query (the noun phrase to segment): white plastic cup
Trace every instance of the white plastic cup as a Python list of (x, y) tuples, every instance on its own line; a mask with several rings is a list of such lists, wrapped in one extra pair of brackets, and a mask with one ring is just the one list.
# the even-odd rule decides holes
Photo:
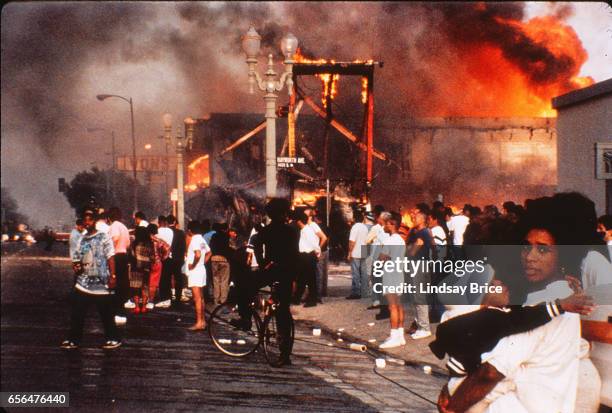
[(405, 361), (401, 359), (396, 359), (391, 357), (387, 357), (386, 360), (387, 361), (391, 363), (393, 363), (399, 365), (405, 365)]
[(351, 343), (349, 346), (350, 349), (355, 351), (364, 352), (367, 350), (365, 345), (356, 343)]
[(423, 368), (424, 373), (429, 374), (433, 373), (432, 372), (432, 367), (428, 365), (425, 365)]
[(337, 341), (339, 342), (343, 342), (344, 340), (342, 338), (338, 338)]
[(321, 329), (316, 328), (315, 327), (312, 331), (313, 336), (320, 336), (321, 334)]
[(375, 323), (373, 322), (369, 322), (368, 325), (369, 326), (371, 327), (375, 325)]
[(375, 364), (377, 368), (384, 368), (386, 367), (386, 363), (385, 359), (378, 358), (375, 360)]
[(374, 338), (370, 339), (367, 341), (370, 343), (375, 343), (377, 340)]

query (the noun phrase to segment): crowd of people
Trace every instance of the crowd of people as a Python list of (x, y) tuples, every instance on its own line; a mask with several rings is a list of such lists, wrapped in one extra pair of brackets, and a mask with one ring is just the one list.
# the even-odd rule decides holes
[[(185, 280), (194, 300), (195, 322), (189, 330), (204, 330), (206, 326), (203, 307), (203, 289), (207, 284), (206, 265), (212, 257), (215, 263), (229, 258), (229, 232), (222, 227), (209, 240), (214, 249), (203, 239), (211, 230), (197, 221), (190, 222), (186, 232), (177, 227), (177, 220), (173, 215), (157, 217), (157, 223), (149, 223), (143, 212), (136, 212), (133, 217), (134, 226), (132, 233), (122, 221), (121, 211), (113, 206), (108, 212), (87, 210), (77, 221), (70, 235), (69, 246), (75, 277), (72, 305), (71, 327), (69, 338), (62, 343), (63, 348), (72, 349), (78, 347), (82, 337), (85, 310), (89, 304), (96, 304), (103, 322), (106, 341), (103, 347), (109, 349), (119, 347), (122, 343), (117, 326), (127, 324), (127, 311), (137, 314), (145, 313), (156, 308), (163, 309), (189, 301), (189, 294), (184, 290)], [(226, 267), (216, 266), (213, 272), (220, 280), (215, 289), (215, 302), (224, 301), (228, 283)]]
[[(347, 300), (369, 298), (369, 309), (379, 309), (374, 319), (390, 321), (390, 334), (379, 347), (383, 349), (406, 346), (406, 336), (415, 341), (433, 336), (432, 323), (439, 323), (430, 346), (435, 356), (448, 358), (450, 381), (440, 394), (440, 411), (533, 411), (536, 396), (545, 398), (554, 411), (573, 411), (573, 405), (596, 406), (595, 397), (587, 398), (578, 389), (578, 373), (599, 376), (588, 356), (588, 341), (609, 343), (610, 327), (579, 321), (595, 310), (591, 296), (612, 285), (612, 216), (596, 217), (593, 201), (577, 193), (563, 193), (527, 201), (522, 206), (506, 201), (501, 212), (492, 204), (481, 209), (469, 204), (457, 212), (439, 202), (418, 204), (406, 218), (377, 204), (372, 211), (355, 210), (346, 256), (351, 268), (351, 290)], [(104, 327), (107, 350), (122, 345), (117, 325), (126, 324), (126, 310), (137, 314), (178, 305), (193, 299), (196, 320), (190, 329), (196, 331), (206, 329), (205, 303), (220, 304), (231, 298), (233, 284), (238, 287), (236, 299), (244, 310), (252, 292), (262, 285), (281, 282), (281, 319), (290, 313), (289, 305), (317, 306), (325, 295), (328, 239), (312, 207), (291, 211), (288, 201), (275, 199), (265, 209), (271, 222), (266, 225), (257, 220), (248, 237), (241, 243), (236, 231), (224, 223), (190, 221), (184, 233), (172, 215), (159, 217), (151, 224), (140, 211), (133, 215), (134, 227), (131, 235), (117, 207), (106, 211), (86, 211), (78, 221), (70, 237), (70, 253), (75, 273), (70, 335), (61, 347), (71, 349), (80, 345), (86, 307), (96, 304)], [(420, 270), (409, 276), (397, 268), (375, 277), (374, 262), (402, 259), (456, 261), (472, 258), (474, 244), (482, 247), (491, 256), (484, 273), (487, 283), (501, 287), (502, 294), (485, 293), (466, 296), (464, 302), (446, 302), (417, 288), (410, 294), (385, 293), (376, 285), (441, 284), (454, 275), (439, 271)], [(499, 245), (521, 246), (515, 256), (507, 249), (503, 254), (489, 249)], [(578, 246), (566, 254), (558, 248), (564, 245)], [(474, 277), (473, 273), (455, 279), (465, 283)], [(284, 354), (286, 364), (290, 364), (289, 354)], [(414, 317), (406, 323), (406, 313)]]
[[(446, 358), (451, 379), (440, 395), (439, 410), (445, 412), (598, 411), (600, 400), (610, 404), (612, 400), (600, 397), (601, 386), (600, 373), (608, 372), (612, 332), (609, 319), (612, 314), (612, 248), (611, 215), (596, 217), (594, 203), (579, 193), (559, 193), (553, 196), (527, 200), (523, 206), (507, 201), (500, 213), (494, 205), (481, 209), (467, 204), (457, 215), (438, 201), (432, 205), (418, 204), (410, 213), (410, 221), (378, 205), (371, 213), (355, 214), (357, 222), (351, 228), (348, 258), (351, 262), (352, 290), (347, 299), (371, 298), (370, 309), (379, 308), (376, 320), (390, 319), (390, 335), (379, 348), (392, 348), (406, 345), (404, 326), (412, 340), (418, 340), (432, 336), (431, 321), (440, 321), (430, 348), (441, 359)], [(476, 250), (480, 257), (488, 254), (489, 260), (482, 274), (467, 274), (461, 277), (451, 274), (422, 271), (410, 276), (395, 269), (383, 273), (382, 278), (373, 277), (374, 260), (393, 261), (400, 258), (452, 261), (470, 259)], [(483, 275), (486, 282), (499, 287), (502, 293), (466, 295), (463, 301), (442, 302), (438, 296), (421, 293), (419, 289), (405, 297), (392, 293), (381, 296), (375, 285), (467, 283), (475, 279), (481, 284)], [(414, 319), (405, 324), (405, 307), (410, 307)], [(593, 295), (599, 300), (595, 307)]]

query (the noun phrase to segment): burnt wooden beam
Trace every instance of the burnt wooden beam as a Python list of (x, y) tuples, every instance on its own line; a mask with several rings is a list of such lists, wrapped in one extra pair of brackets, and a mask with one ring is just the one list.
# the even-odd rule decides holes
[(383, 67), (383, 62), (365, 62), (361, 63), (347, 62), (336, 62), (334, 63), (294, 63), (293, 68), (293, 74), (296, 76), (304, 75), (327, 74), (353, 75), (364, 76), (369, 76), (373, 74), (375, 66)]

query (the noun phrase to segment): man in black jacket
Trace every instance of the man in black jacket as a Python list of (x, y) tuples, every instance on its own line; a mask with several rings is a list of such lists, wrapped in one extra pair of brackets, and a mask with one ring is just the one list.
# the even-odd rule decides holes
[(228, 227), (226, 223), (220, 223), (217, 228), (211, 239), (210, 246), (212, 253), (211, 262), (214, 305), (218, 305), (224, 303), (227, 299), (229, 290), (230, 276), (230, 263), (233, 252), (230, 246), (230, 240), (228, 232)]
[(239, 302), (239, 310), (242, 318), (240, 322), (245, 329), (249, 327), (250, 314), (248, 306), (259, 288), (278, 282), (278, 291), (279, 306), (276, 313), (280, 338), (280, 347), (282, 363), (286, 365), (290, 364), (291, 343), (289, 339), (290, 333), (290, 307), (292, 283), (295, 278), (296, 266), (299, 256), (299, 234), (297, 228), (286, 223), (290, 210), (290, 204), (288, 200), (279, 198), (272, 198), (266, 206), (266, 213), (271, 220), (270, 224), (260, 229), (254, 241), (254, 253), (258, 263), (260, 271), (249, 279), (241, 280), (238, 286)]
[(181, 300), (184, 283), (182, 269), (185, 260), (186, 246), (186, 239), (184, 231), (177, 227), (176, 218), (172, 215), (167, 216), (168, 226), (173, 230), (173, 237), (171, 247), (171, 256), (163, 266), (163, 271), (160, 283), (160, 301), (170, 300), (172, 296), (171, 289), (172, 279), (174, 279), (175, 295), (174, 305), (180, 304)]

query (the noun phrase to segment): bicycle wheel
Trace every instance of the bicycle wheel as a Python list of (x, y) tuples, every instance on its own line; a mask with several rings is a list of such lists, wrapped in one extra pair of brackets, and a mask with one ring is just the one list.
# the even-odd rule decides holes
[(209, 325), (209, 335), (214, 345), (221, 351), (229, 356), (238, 357), (244, 357), (254, 352), (258, 347), (260, 343), (260, 335), (261, 321), (259, 317), (255, 312), (251, 312), (250, 325), (242, 328), (235, 324), (239, 324), (240, 318), (237, 305), (225, 303), (216, 307), (210, 316)]
[[(278, 327), (277, 314), (275, 311), (265, 319), (264, 324), (263, 336), (262, 338), (265, 357), (270, 365), (274, 367), (277, 367), (281, 365), (283, 361), (281, 357), (281, 345), (282, 340), (278, 332)], [(295, 330), (294, 321), (291, 315), (289, 315), (290, 331), (288, 339), (290, 343), (287, 343), (290, 355), (293, 347)]]

